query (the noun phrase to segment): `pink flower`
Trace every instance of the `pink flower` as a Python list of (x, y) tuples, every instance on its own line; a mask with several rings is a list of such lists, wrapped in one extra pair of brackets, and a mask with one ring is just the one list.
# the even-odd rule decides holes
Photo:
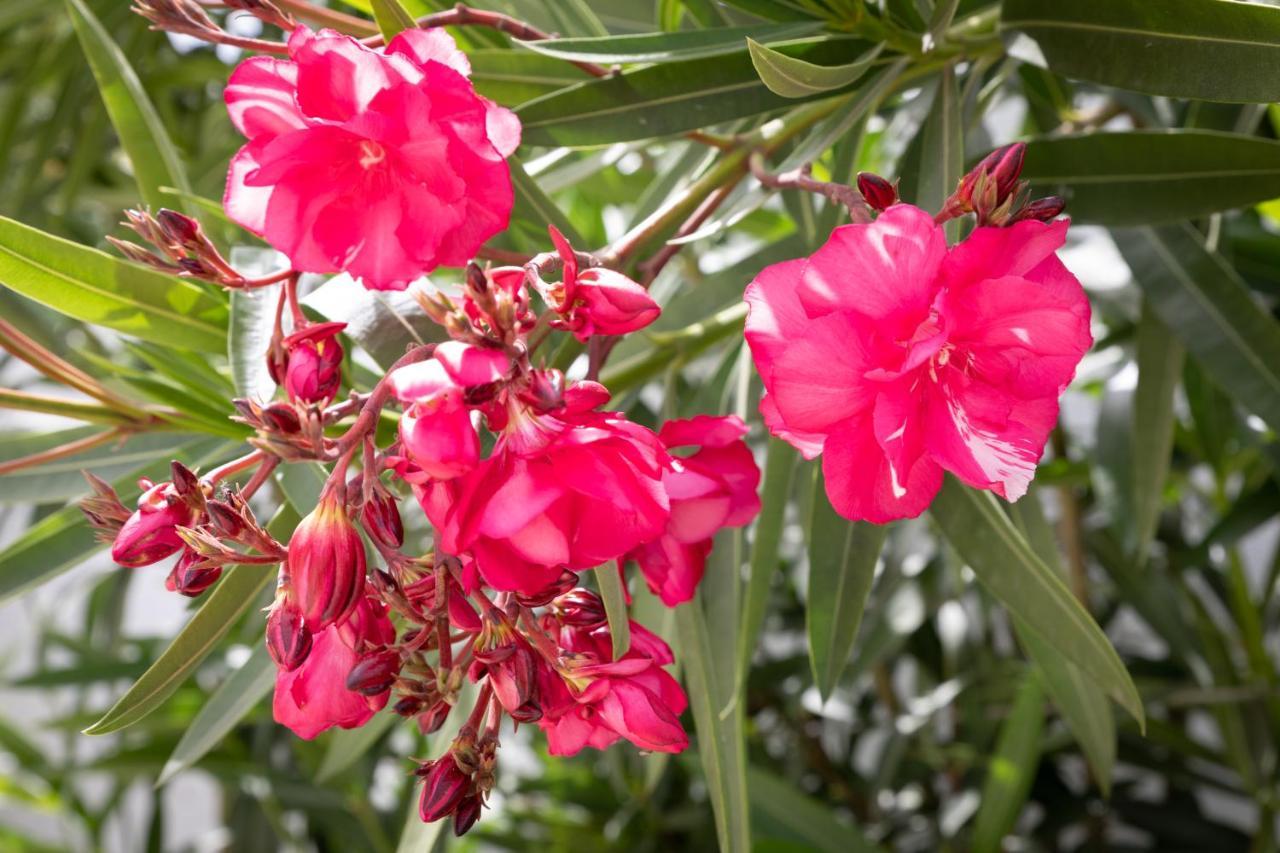
[(631, 624), (632, 646), (620, 660), (610, 662), (610, 637), (607, 625), (590, 631), (565, 626), (560, 633), (560, 644), (570, 655), (567, 673), (562, 674), (545, 667), (540, 671), (543, 715), (538, 724), (546, 734), (551, 755), (574, 755), (586, 746), (602, 750), (622, 737), (644, 750), (677, 753), (688, 747), (688, 737), (677, 719), (687, 706), (687, 698), (676, 680), (661, 667), (674, 662), (669, 646), (634, 620)]
[(196, 513), (188, 502), (184, 501), (170, 481), (154, 484), (144, 480), (140, 483), (144, 490), (138, 500), (136, 511), (131, 514), (115, 537), (111, 550), (112, 560), (121, 566), (133, 568), (150, 565), (178, 552), (185, 546), (175, 529), (180, 526), (191, 526)]
[(635, 331), (652, 323), (660, 314), (660, 307), (640, 284), (613, 270), (597, 267), (580, 270), (577, 257), (567, 240), (553, 225), (547, 227), (564, 265), (563, 280), (559, 286), (549, 289), (550, 298), (560, 316), (554, 325), (572, 332), (579, 341), (584, 341), (593, 335), (619, 335)]
[(301, 613), (306, 628), (314, 633), (346, 619), (358, 602), (365, 585), (366, 562), (364, 546), (359, 534), (347, 515), (344, 501), (336, 490), (326, 490), (315, 509), (299, 523), (290, 540), (283, 572), (287, 602)]
[(689, 456), (673, 457), (671, 467), (664, 473), (663, 482), (671, 502), (671, 517), (662, 536), (633, 550), (627, 556), (638, 563), (650, 589), (671, 607), (691, 599), (702, 576), (715, 533), (725, 527), (741, 527), (751, 522), (761, 507), (757, 491), (760, 475), (752, 454), (742, 439), (748, 429), (738, 416), (699, 416), (693, 419), (667, 421), (658, 435), (668, 448), (692, 446), (700, 448)]
[[(518, 415), (524, 422), (511, 424), (493, 454), (468, 475), (449, 480), (415, 484), (415, 493), (437, 531), (441, 549), (452, 554), (471, 553), (480, 576), (495, 589), (534, 594), (561, 580), (562, 568), (589, 569), (618, 558), (632, 548), (661, 534), (669, 514), (669, 502), (661, 480), (667, 457), (656, 435), (618, 415), (567, 409), (553, 416)], [(565, 396), (572, 401), (577, 395), (570, 389)]]
[(1058, 400), (1091, 342), (1089, 305), (1079, 283), (1054, 254), (1064, 241), (1068, 222), (1023, 221), (1006, 228), (981, 227), (950, 250), (929, 213), (901, 203), (888, 209), (873, 224), (841, 226), (813, 256), (766, 267), (748, 288), (746, 337), (767, 391), (760, 408), (770, 430), (812, 458), (821, 452), (828, 498), (843, 516), (880, 523), (920, 514), (932, 502), (946, 469), (968, 484), (1014, 501), (1025, 494), (1058, 412)]
[(346, 271), (372, 289), (399, 289), (440, 265), (463, 266), (485, 240), (507, 227), (514, 196), (505, 159), (519, 144), (520, 125), (514, 114), (477, 95), (468, 79), (469, 63), (444, 30), (405, 30), (382, 51), (368, 49), (352, 38), (327, 30), (316, 33), (300, 26), (289, 39), (289, 60), (254, 57), (238, 66), (224, 94), (233, 124), (250, 140), (231, 162), (224, 205), (230, 217), (288, 255), (295, 269), (319, 273)]
[(411, 472), (406, 468), (404, 473), (407, 478), (449, 479), (466, 473), (475, 468), (479, 460), (480, 444), (465, 397), (467, 391), (502, 379), (511, 366), (509, 357), (499, 350), (480, 348), (449, 340), (438, 346), (433, 359), (399, 368), (391, 374), (393, 392), (406, 408), (399, 424), (400, 439), (405, 455), (417, 468)]
[(315, 633), (309, 655), (301, 665), (292, 671), (278, 670), (273, 704), (274, 719), (303, 739), (310, 740), (333, 726), (349, 729), (363, 725), (385, 706), (389, 697), (389, 690), (370, 696), (349, 690), (346, 685), (348, 674), (364, 659), (395, 640), (395, 629), (386, 614), (386, 607), (374, 598), (362, 595), (346, 620)]
[(296, 402), (326, 404), (336, 396), (341, 382), (341, 368), (345, 352), (337, 336), (347, 326), (344, 322), (313, 323), (286, 337), (283, 342), (287, 357), (284, 380), (284, 386), (289, 399)]

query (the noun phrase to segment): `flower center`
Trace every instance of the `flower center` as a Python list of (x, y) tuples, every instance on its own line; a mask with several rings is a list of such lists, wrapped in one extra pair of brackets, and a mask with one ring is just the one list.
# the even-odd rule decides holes
[(360, 142), (360, 154), (359, 163), (361, 167), (367, 170), (372, 168), (386, 159), (386, 153), (383, 147), (378, 143), (372, 140), (366, 139)]

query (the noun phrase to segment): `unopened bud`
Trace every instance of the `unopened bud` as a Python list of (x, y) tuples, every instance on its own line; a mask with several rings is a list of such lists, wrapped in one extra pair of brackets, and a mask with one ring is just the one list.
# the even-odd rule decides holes
[(196, 597), (200, 595), (219, 578), (222, 572), (222, 567), (216, 563), (210, 562), (194, 551), (186, 551), (179, 559), (164, 582), (167, 590), (189, 597)]
[(294, 434), (302, 430), (301, 421), (295, 408), (290, 403), (280, 402), (275, 402), (262, 409), (261, 414), (263, 422), (275, 431), (284, 434)]
[(481, 815), (482, 805), (480, 797), (473, 794), (463, 798), (456, 808), (453, 820), (453, 830), (456, 837), (461, 837), (469, 831), (478, 821)]
[(398, 649), (390, 648), (377, 652), (362, 659), (351, 669), (346, 680), (346, 686), (348, 690), (367, 696), (377, 696), (388, 691), (395, 682), (401, 667), (401, 659)]
[(338, 392), (341, 381), (341, 367), (345, 352), (337, 336), (346, 327), (346, 323), (332, 322), (308, 325), (285, 338), (283, 342), (288, 357), (283, 384), (290, 400), (307, 403), (327, 404)]
[(429, 823), (450, 815), (455, 811), (471, 788), (471, 777), (460, 769), (451, 752), (447, 753), (426, 768), (419, 810), (421, 821)]
[(1051, 221), (1062, 213), (1065, 208), (1065, 201), (1059, 196), (1050, 196), (1031, 201), (1019, 210), (1012, 220), (1016, 222), (1020, 221), (1033, 220), (1045, 222)]
[(877, 211), (883, 211), (898, 201), (898, 192), (895, 184), (876, 174), (869, 172), (858, 172), (856, 182), (857, 188), (868, 206)]
[(540, 607), (549, 604), (552, 600), (577, 586), (579, 579), (578, 574), (566, 569), (557, 580), (538, 592), (531, 594), (516, 593), (515, 598), (522, 605), (526, 607)]
[(553, 607), (561, 622), (569, 626), (591, 629), (607, 623), (607, 616), (603, 603), (599, 596), (589, 590), (578, 588), (567, 593), (554, 600)]
[(381, 487), (376, 488), (361, 509), (361, 519), (367, 533), (389, 548), (399, 548), (404, 543), (404, 530), (403, 523), (395, 497)]
[(287, 605), (281, 605), (273, 608), (267, 618), (266, 637), (267, 648), (272, 658), (279, 667), (287, 671), (297, 669), (306, 659), (310, 652), (312, 644), (312, 636), (304, 621), (302, 614), (296, 609)]
[(344, 620), (354, 608), (364, 588), (366, 572), (364, 545), (358, 532), (347, 516), (344, 502), (333, 489), (324, 493), (317, 507), (299, 523), (289, 542), (285, 570), (292, 598), (309, 627), (317, 631)]
[(441, 729), (454, 707), (442, 699), (434, 703), (418, 714), (417, 720), (420, 731), (424, 735), (430, 735)]

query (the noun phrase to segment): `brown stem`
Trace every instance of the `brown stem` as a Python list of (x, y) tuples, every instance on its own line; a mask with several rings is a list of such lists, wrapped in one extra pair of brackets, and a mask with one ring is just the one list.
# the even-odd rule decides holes
[(95, 379), (55, 354), (5, 320), (0, 319), (0, 347), (55, 381), (80, 391), (114, 409), (128, 415), (145, 418), (144, 412), (108, 390)]
[(114, 439), (127, 437), (128, 431), (122, 428), (115, 428), (51, 448), (47, 450), (14, 459), (0, 462), (0, 475), (8, 474), (24, 468), (40, 465), (47, 462), (67, 457), (108, 443)]
[[(724, 201), (734, 189), (733, 185), (725, 185), (706, 198), (680, 227), (672, 239), (685, 237), (697, 230)], [(683, 248), (683, 244), (667, 241), (660, 250), (647, 260), (638, 265), (643, 277), (640, 283), (647, 289), (668, 262)]]
[(241, 279), (236, 283), (223, 282), (226, 287), (233, 289), (253, 289), (265, 287), (280, 283), (298, 275), (297, 271), (293, 269), (287, 269), (264, 277), (253, 279)]
[(350, 452), (366, 435), (376, 428), (378, 418), (391, 393), (390, 375), (400, 367), (420, 361), (433, 356), (435, 344), (428, 344), (413, 348), (393, 364), (374, 388), (364, 403), (357, 419), (344, 435), (338, 439), (329, 458), (339, 458)]
[(749, 157), (748, 162), (751, 173), (762, 185), (774, 189), (797, 189), (821, 195), (833, 202), (842, 205), (848, 209), (852, 221), (856, 223), (868, 223), (872, 220), (870, 210), (860, 192), (854, 187), (839, 183), (819, 181), (811, 177), (806, 166), (783, 173), (770, 173), (765, 166), (765, 154), (760, 151), (754, 151)]
[(230, 476), (259, 464), (268, 458), (268, 454), (262, 450), (256, 450), (244, 456), (228, 462), (209, 472), (204, 479), (210, 483), (215, 484)]
[(285, 281), (285, 294), (291, 313), (295, 332), (300, 329), (306, 324), (306, 318), (300, 306), (297, 289), (300, 275), (297, 271), (291, 270)]

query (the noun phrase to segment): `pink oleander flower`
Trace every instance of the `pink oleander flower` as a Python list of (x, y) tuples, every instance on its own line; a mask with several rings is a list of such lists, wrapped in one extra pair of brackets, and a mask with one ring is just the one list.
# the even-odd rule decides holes
[(743, 439), (748, 429), (738, 416), (699, 416), (692, 419), (667, 421), (658, 434), (667, 448), (698, 447), (697, 451), (687, 456), (673, 456), (671, 467), (664, 473), (663, 482), (671, 503), (671, 516), (662, 536), (633, 550), (626, 557), (638, 564), (649, 588), (671, 607), (691, 599), (702, 576), (715, 533), (725, 527), (740, 527), (749, 523), (759, 512), (760, 502), (757, 490), (761, 473)]
[(578, 259), (567, 239), (553, 226), (547, 226), (551, 238), (563, 263), (563, 279), (561, 284), (545, 289), (550, 301), (560, 317), (553, 325), (572, 332), (579, 341), (585, 341), (593, 335), (619, 335), (635, 331), (652, 323), (661, 313), (659, 306), (640, 284), (613, 270), (595, 266), (580, 271)]
[(283, 339), (283, 346), (287, 357), (283, 384), (290, 401), (325, 405), (337, 395), (341, 381), (341, 368), (344, 356), (344, 350), (338, 337), (347, 324), (340, 322), (310, 324)]
[(611, 661), (610, 634), (606, 625), (590, 631), (563, 625), (558, 635), (561, 647), (571, 654), (565, 676), (546, 666), (539, 670), (543, 715), (537, 724), (547, 735), (550, 755), (572, 756), (587, 746), (602, 750), (622, 738), (648, 751), (678, 753), (688, 747), (688, 737), (677, 719), (689, 702), (676, 680), (662, 668), (675, 660), (667, 644), (635, 621), (631, 622), (631, 649), (617, 661)]
[(387, 614), (387, 608), (375, 598), (362, 594), (356, 605), (345, 620), (316, 633), (313, 638), (310, 653), (299, 667), (291, 671), (278, 670), (273, 705), (274, 719), (303, 739), (310, 740), (334, 725), (348, 730), (363, 725), (388, 703), (390, 690), (368, 695), (347, 689), (347, 678), (356, 665), (395, 640), (395, 630)]
[[(671, 509), (661, 478), (668, 459), (656, 435), (618, 415), (574, 408), (578, 394), (571, 390), (564, 395), (569, 404), (553, 415), (515, 415), (491, 456), (470, 473), (455, 479), (414, 484), (415, 493), (436, 530), (441, 548), (448, 553), (470, 553), (481, 578), (495, 589), (534, 594), (559, 581), (565, 568), (579, 570), (593, 568), (622, 556), (630, 549), (661, 534)], [(583, 405), (595, 404), (599, 398), (589, 394)]]
[(254, 57), (243, 62), (232, 75), (224, 95), (233, 124), (249, 140), (231, 162), (224, 204), (229, 216), (288, 256), (295, 270), (320, 273), (348, 272), (372, 289), (401, 289), (438, 266), (464, 266), (484, 241), (507, 227), (514, 196), (506, 159), (519, 145), (520, 123), (513, 113), (477, 95), (469, 79), (470, 64), (444, 29), (405, 30), (379, 52), (334, 31), (298, 27), (289, 38), (289, 59)]
[(821, 452), (827, 495), (843, 516), (880, 523), (921, 514), (939, 490), (944, 469), (972, 487), (988, 489), (1013, 502), (1026, 492), (1058, 412), (1058, 400), (1091, 342), (1089, 303), (1079, 283), (1054, 254), (1064, 241), (1069, 222), (1022, 221), (1005, 228), (979, 227), (959, 245), (947, 248), (942, 229), (926, 211), (901, 203), (888, 209), (874, 223), (843, 226), (813, 256), (769, 266), (748, 286), (746, 336), (767, 392), (760, 409), (770, 430), (812, 458)]
[(112, 560), (121, 566), (133, 568), (150, 565), (176, 553), (185, 546), (177, 532), (176, 527), (192, 525), (196, 513), (192, 506), (179, 495), (171, 482), (152, 483), (144, 480), (139, 482), (143, 490), (135, 509), (115, 536), (111, 551)]
[(313, 634), (346, 619), (358, 602), (365, 587), (366, 565), (364, 545), (358, 532), (347, 515), (344, 501), (337, 490), (327, 489), (322, 495), (316, 508), (299, 523), (288, 544), (288, 553), (283, 569), (286, 606), (294, 607), (301, 614), (306, 628)]
[(393, 392), (405, 408), (399, 426), (400, 441), (405, 455), (415, 467), (405, 471), (406, 478), (427, 479), (448, 479), (462, 475), (474, 469), (479, 461), (480, 443), (466, 398), (466, 391), (501, 380), (511, 367), (510, 359), (503, 351), (472, 346), (455, 341), (447, 341), (438, 346), (433, 359), (404, 366), (390, 374)]

